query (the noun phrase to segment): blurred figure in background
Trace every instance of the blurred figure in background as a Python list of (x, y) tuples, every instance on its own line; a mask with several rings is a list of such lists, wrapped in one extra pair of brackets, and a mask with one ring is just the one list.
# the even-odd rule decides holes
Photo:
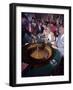
[(31, 24), (28, 19), (28, 17), (24, 14), (22, 14), (22, 44), (24, 45), (26, 43), (31, 43), (32, 42), (31, 29)]
[(58, 49), (63, 57), (64, 55), (64, 26), (62, 24), (59, 28), (59, 35), (57, 39), (57, 43), (56, 41)]
[(42, 22), (41, 20), (37, 20), (36, 31), (37, 34), (42, 33), (44, 28), (43, 29)]
[(64, 26), (62, 24), (59, 28), (59, 34), (57, 38), (56, 39), (56, 45), (52, 45), (53, 48), (58, 49), (59, 53), (60, 51), (61, 56), (65, 57), (64, 56)]
[(54, 21), (50, 23), (50, 27), (52, 32), (56, 35), (57, 28), (56, 23), (56, 22)]
[(53, 31), (52, 33), (50, 27), (49, 26), (45, 26), (44, 29), (43, 34), (45, 37), (45, 41), (46, 43), (49, 42), (52, 44), (54, 44), (55, 38)]

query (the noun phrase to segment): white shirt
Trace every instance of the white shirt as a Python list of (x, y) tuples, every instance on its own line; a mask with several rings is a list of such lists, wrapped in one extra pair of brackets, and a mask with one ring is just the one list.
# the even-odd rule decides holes
[(60, 50), (61, 55), (64, 56), (64, 33), (63, 35), (59, 35), (57, 39), (57, 44), (56, 42), (59, 52)]

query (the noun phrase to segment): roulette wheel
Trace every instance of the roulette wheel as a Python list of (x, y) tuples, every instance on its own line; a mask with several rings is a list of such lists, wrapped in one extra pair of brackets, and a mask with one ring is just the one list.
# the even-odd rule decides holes
[(50, 58), (52, 57), (52, 52), (53, 54), (52, 47), (50, 45), (43, 43), (31, 43), (24, 45), (22, 48), (22, 56), (23, 62), (25, 62), (31, 64), (32, 63), (33, 64), (37, 63), (35, 64), (40, 63), (45, 63), (51, 60)]

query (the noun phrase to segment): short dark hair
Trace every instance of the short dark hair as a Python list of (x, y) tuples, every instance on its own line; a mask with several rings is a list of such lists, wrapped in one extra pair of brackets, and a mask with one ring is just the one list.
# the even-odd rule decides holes
[(28, 20), (28, 18), (23, 12), (22, 14), (22, 18), (24, 18)]
[(58, 27), (63, 27), (64, 29), (64, 24), (62, 24)]

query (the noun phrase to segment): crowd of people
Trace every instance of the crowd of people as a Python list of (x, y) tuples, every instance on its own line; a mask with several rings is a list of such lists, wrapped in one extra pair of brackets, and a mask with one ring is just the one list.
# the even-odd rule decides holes
[(52, 47), (59, 50), (62, 56), (64, 56), (64, 15), (58, 14), (45, 14), (31, 13), (25, 14), (27, 13), (22, 13), (22, 45), (24, 45), (28, 43), (40, 43), (44, 42), (47, 43), (51, 43)]

